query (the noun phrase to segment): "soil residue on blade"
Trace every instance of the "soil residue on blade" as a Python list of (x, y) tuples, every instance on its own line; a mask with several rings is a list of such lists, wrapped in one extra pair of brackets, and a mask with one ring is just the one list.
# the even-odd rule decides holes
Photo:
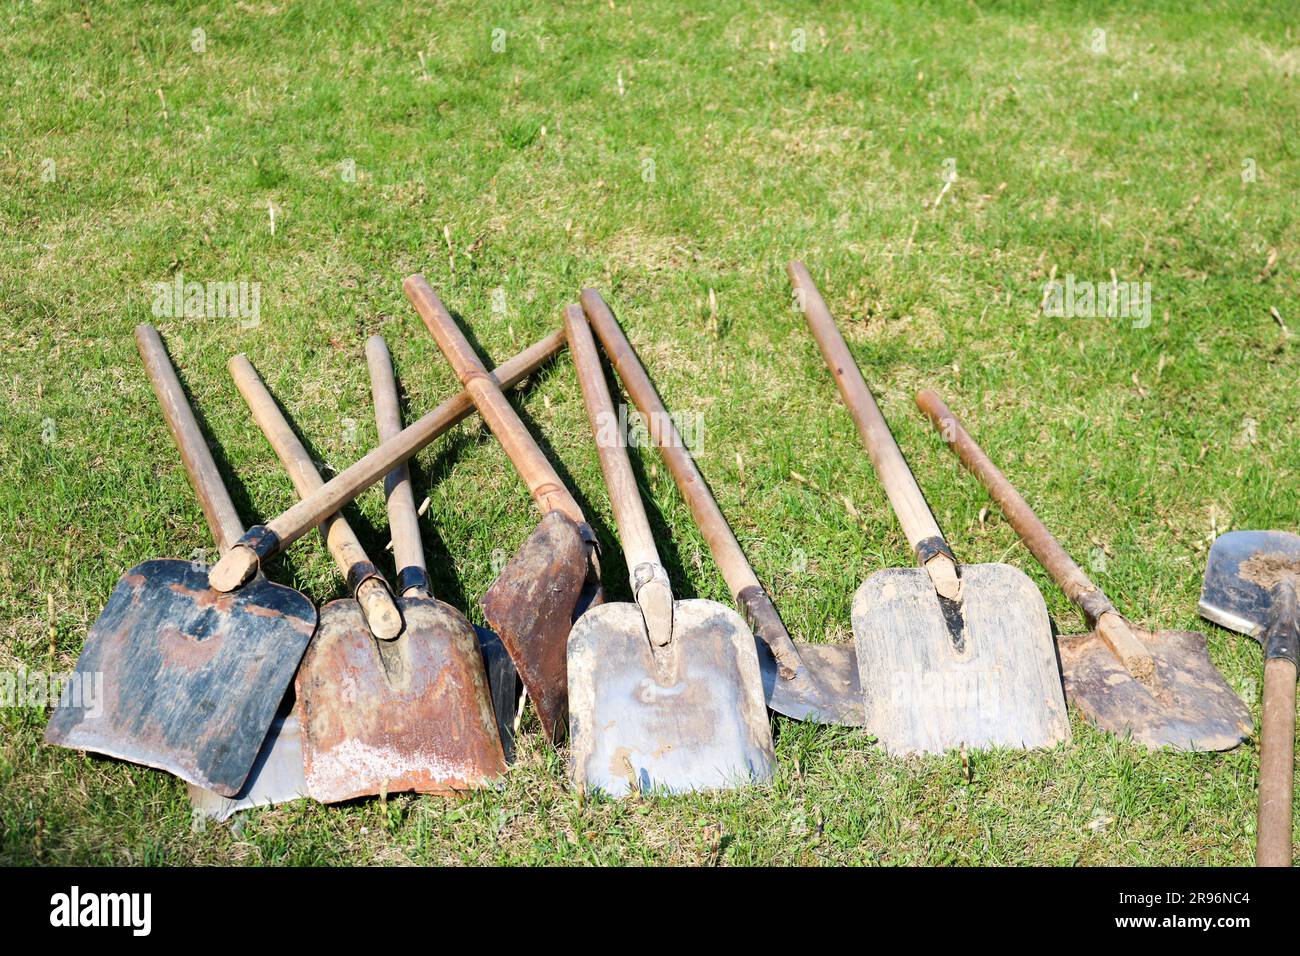
[(1256, 554), (1240, 564), (1240, 574), (1242, 578), (1266, 589), (1271, 588), (1286, 579), (1290, 579), (1294, 585), (1300, 586), (1300, 556), (1277, 553), (1270, 554)]

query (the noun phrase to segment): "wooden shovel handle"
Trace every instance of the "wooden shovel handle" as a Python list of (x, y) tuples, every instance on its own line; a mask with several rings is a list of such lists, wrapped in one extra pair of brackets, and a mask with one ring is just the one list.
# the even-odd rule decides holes
[(1292, 811), (1294, 768), (1294, 745), (1297, 671), (1294, 663), (1287, 658), (1273, 657), (1265, 662), (1256, 856), (1257, 866), (1290, 866), (1292, 855)]
[(946, 443), (958, 456), (965, 467), (981, 481), (1026, 545), (1066, 594), (1084, 613), (1099, 635), (1136, 679), (1149, 684), (1154, 680), (1154, 663), (1150, 653), (1137, 637), (1129, 623), (1072, 559), (1041, 521), (1028, 503), (974, 440), (936, 392), (926, 389), (916, 394), (916, 402)]
[(222, 554), (243, 535), (243, 527), (231, 498), (157, 330), (149, 324), (140, 324), (135, 329), (134, 336), (146, 370), (214, 540)]
[(792, 680), (801, 664), (799, 655), (772, 602), (757, 577), (634, 349), (606, 303), (597, 290), (589, 288), (582, 291), (581, 300), (587, 319), (619, 376), (628, 395), (647, 421), (649, 432), (719, 567), (737, 605), (750, 621), (756, 633), (771, 649), (783, 679)]
[[(300, 497), (315, 493), (325, 484), (307, 450), (293, 430), (275, 400), (246, 356), (238, 353), (227, 362), (228, 369), (259, 427), (278, 456)], [(353, 590), (375, 635), (385, 639), (396, 636), (401, 629), (400, 618), (382, 575), (368, 557), (362, 545), (344, 517), (338, 511), (322, 520), (320, 530), (329, 550), (345, 579)]]
[(624, 434), (614, 407), (592, 334), (580, 306), (570, 304), (563, 313), (569, 344), (591, 426), (637, 603), (641, 606), (651, 641), (659, 647), (671, 641), (672, 596), (668, 577), (660, 559), (626, 447)]
[[(412, 586), (428, 593), (426, 566), (417, 511), (407, 463), (403, 461), (385, 477), (386, 502), (395, 559), (398, 570), (398, 588), (403, 592)], [(366, 352), (380, 443), (389, 441), (402, 431), (399, 398), (390, 354), (382, 335), (373, 335), (367, 340)]]
[(787, 270), (803, 309), (809, 327), (834, 377), (907, 539), (920, 561), (926, 565), (937, 588), (948, 597), (955, 597), (955, 578), (948, 580), (949, 567), (942, 568), (943, 581), (937, 576), (935, 563), (955, 564), (941, 531), (875, 400), (808, 271), (801, 262), (792, 261)]
[[(460, 392), (408, 426), (392, 440), (382, 444), (271, 521), (262, 527), (263, 559), (277, 554), (327, 517), (338, 510), (401, 462), (408, 459), (475, 410), (468, 393)], [(494, 374), (503, 389), (513, 387), (554, 356), (565, 344), (564, 332), (559, 328), (497, 368)], [(243, 544), (233, 548), (210, 570), (209, 581), (216, 590), (229, 591), (238, 587), (254, 573), (259, 563), (258, 553)]]
[(404, 280), (404, 290), (454, 370), (482, 416), (525, 482), (538, 505), (544, 513), (559, 509), (580, 525), (586, 522), (581, 510), (496, 383), (487, 372), (483, 364), (448, 311), (422, 275), (413, 275)]

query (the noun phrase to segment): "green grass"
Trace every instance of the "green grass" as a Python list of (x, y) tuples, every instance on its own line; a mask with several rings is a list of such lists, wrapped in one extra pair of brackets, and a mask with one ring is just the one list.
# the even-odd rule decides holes
[[(1206, 630), (1212, 657), (1232, 685), (1251, 696), (1262, 672), (1257, 645), (1200, 622), (1194, 609), (1208, 539), (1228, 528), (1297, 526), (1297, 345), (1269, 311), (1296, 329), (1298, 37), (1286, 3), (861, 4), (609, 2), (562, 5), (543, 15), (528, 3), (83, 4), (5, 0), (0, 18), (0, 576), (0, 668), (68, 669), (120, 572), (148, 556), (187, 556), (211, 542), (134, 350), (131, 327), (154, 319), (205, 418), (246, 521), (277, 514), (293, 494), (222, 367), (229, 354), (247, 352), (322, 459), (338, 470), (375, 442), (362, 351), (366, 334), (386, 334), (413, 411), (432, 408), (456, 382), (400, 291), (403, 276), (422, 270), (495, 362), (549, 331), (584, 283), (602, 288), (673, 410), (703, 416), (699, 464), (791, 629), (808, 641), (848, 641), (852, 589), (875, 568), (908, 564), (908, 549), (787, 287), (784, 262), (803, 257), (818, 280), (955, 550), (969, 560), (1008, 560), (1034, 576), (1062, 633), (1082, 622), (913, 407), (915, 389), (936, 386), (1080, 562), (1134, 619), (1153, 626)], [(774, 719), (780, 774), (767, 788), (662, 801), (584, 802), (564, 784), (565, 755), (542, 746), (532, 723), (505, 791), (453, 803), (407, 796), (334, 808), (295, 804), (194, 833), (182, 784), (157, 772), (44, 747), (41, 708), (0, 709), (0, 861), (22, 863), (676, 863), (1245, 864), (1252, 856), (1257, 742), (1226, 754), (1149, 753), (1072, 719), (1073, 743), (1050, 750), (908, 760), (888, 759), (865, 733)], [(417, 491), (432, 498), (424, 528), (438, 591), (474, 617), (497, 550), (514, 551), (537, 516), (498, 446), (474, 423), (416, 459)], [(617, 540), (572, 366), (565, 356), (519, 400), (615, 556)], [(678, 594), (727, 600), (726, 589), (663, 466), (641, 451), (653, 512)], [(1038, 315), (1043, 283), (1052, 268), (1080, 279), (1152, 282), (1152, 323)], [(261, 320), (152, 318), (152, 286), (180, 271), (190, 280), (261, 282)], [(277, 563), (273, 575), (324, 602), (343, 589), (315, 535)], [(376, 557), (386, 541), (382, 496), (372, 489), (349, 512)], [(936, 207), (949, 157), (958, 177)]]

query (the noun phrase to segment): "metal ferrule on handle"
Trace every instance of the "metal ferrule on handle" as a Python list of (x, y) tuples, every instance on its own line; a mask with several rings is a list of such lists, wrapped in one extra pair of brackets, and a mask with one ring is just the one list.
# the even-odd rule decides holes
[(149, 324), (140, 324), (135, 329), (134, 336), (146, 370), (215, 542), (222, 554), (231, 548), (244, 534), (243, 526), (214, 459), (157, 330)]
[(662, 565), (627, 452), (626, 445), (591, 332), (579, 306), (571, 305), (565, 309), (564, 318), (570, 348), (593, 432), (627, 564), (632, 577), (632, 590), (645, 618), (649, 639), (657, 646), (666, 646), (672, 638), (672, 596), (667, 573)]
[[(403, 461), (385, 477), (385, 494), (395, 561), (399, 569), (398, 582), (399, 593), (415, 590), (427, 596), (430, 592), (416, 506), (408, 466)], [(390, 440), (401, 432), (401, 412), (390, 352), (382, 336), (374, 335), (367, 340), (366, 351), (378, 432), (381, 443)]]
[(580, 526), (587, 522), (580, 508), (485, 367), (444, 305), (422, 275), (412, 275), (404, 281), (404, 290), (491, 430), (524, 480), (535, 500), (544, 513), (559, 509)]
[[(475, 410), (470, 395), (460, 392), (400, 432), (392, 441), (384, 443), (260, 529), (256, 539), (232, 548), (210, 572), (210, 584), (219, 591), (229, 591), (238, 587), (256, 571), (259, 563), (277, 554), (327, 517), (341, 508), (398, 464), (408, 459)], [(556, 330), (497, 368), (493, 376), (503, 389), (513, 387), (555, 355), (565, 344), (564, 330)]]
[[(368, 557), (358, 538), (341, 514), (336, 512), (321, 521), (321, 532), (329, 550), (363, 612), (374, 635), (382, 639), (391, 639), (401, 632), (401, 619), (386, 581)], [(255, 420), (280, 460), (300, 497), (318, 491), (324, 484), (309, 453), (288, 422), (271, 394), (246, 356), (240, 353), (229, 360), (228, 369)]]
[(778, 671), (783, 680), (793, 679), (801, 665), (797, 651), (771, 599), (759, 581), (635, 351), (604, 300), (596, 289), (583, 289), (580, 299), (588, 321), (622, 382), (625, 392), (649, 423), (648, 430), (725, 579), (738, 608), (759, 637), (767, 643), (778, 663)]
[[(803, 309), (807, 323), (834, 377), (910, 546), (930, 575), (937, 590), (945, 597), (955, 599), (959, 592), (955, 562), (943, 551), (935, 547), (932, 539), (944, 540), (942, 533), (874, 398), (807, 269), (801, 262), (793, 261), (788, 265), (788, 273)], [(928, 561), (922, 562), (922, 552), (917, 550), (923, 542), (930, 545)]]

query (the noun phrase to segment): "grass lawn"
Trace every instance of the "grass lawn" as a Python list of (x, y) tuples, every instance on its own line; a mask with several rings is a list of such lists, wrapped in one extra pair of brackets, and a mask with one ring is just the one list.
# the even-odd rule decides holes
[[(246, 351), (328, 469), (347, 466), (376, 442), (362, 344), (376, 330), (386, 334), (412, 411), (429, 410), (457, 382), (401, 292), (402, 277), (421, 270), (496, 363), (552, 329), (583, 284), (604, 291), (672, 410), (699, 418), (698, 463), (796, 637), (848, 642), (851, 594), (871, 570), (910, 563), (910, 552), (791, 294), (782, 267), (793, 256), (808, 262), (958, 556), (1021, 566), (1040, 586), (1061, 633), (1083, 623), (912, 404), (917, 388), (935, 386), (1071, 552), (1131, 617), (1149, 626), (1206, 631), (1213, 660), (1257, 712), (1262, 660), (1256, 643), (1199, 621), (1195, 608), (1208, 541), (1227, 529), (1297, 527), (1297, 277), (1300, 35), (1286, 3), (882, 3), (829, 4), (599, 0), (539, 12), (536, 4), (281, 2), (147, 4), (4, 0), (0, 22), (0, 670), (67, 671), (120, 573), (149, 556), (187, 557), (212, 544), (134, 348), (132, 326), (154, 320), (201, 410), (246, 522), (275, 515), (296, 499), (223, 368), (229, 355)], [(0, 708), (0, 863), (1248, 864), (1253, 853), (1257, 740), (1227, 754), (1150, 753), (1071, 718), (1074, 742), (1051, 750), (889, 759), (865, 732), (773, 719), (780, 773), (766, 788), (665, 800), (584, 801), (565, 784), (566, 753), (542, 745), (530, 712), (506, 790), (454, 802), (404, 795), (331, 809), (302, 802), (195, 829), (182, 783), (162, 773), (43, 746), (44, 708)], [(478, 597), (536, 523), (536, 511), (496, 442), (470, 421), (413, 462), (435, 590), (478, 621)], [(628, 600), (625, 571), (575, 375), (566, 353), (518, 403), (599, 531), (612, 597)], [(656, 452), (635, 452), (677, 595), (729, 600), (724, 584)], [(1150, 283), (1150, 317), (1058, 317), (1039, 310), (1051, 274), (1061, 280)], [(185, 280), (260, 283), (259, 319), (153, 316), (154, 285)], [(324, 603), (345, 590), (316, 534), (274, 564), (272, 574)], [(347, 513), (386, 569), (383, 494), (372, 488)]]

